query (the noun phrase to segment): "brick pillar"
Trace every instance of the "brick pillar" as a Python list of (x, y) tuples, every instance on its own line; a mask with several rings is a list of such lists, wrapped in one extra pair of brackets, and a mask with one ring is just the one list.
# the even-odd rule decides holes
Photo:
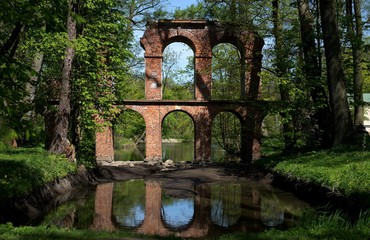
[(110, 127), (101, 127), (103, 128), (95, 133), (96, 138), (95, 151), (96, 161), (98, 165), (101, 165), (107, 162), (111, 162), (114, 161), (113, 137), (112, 128)]
[(139, 233), (164, 236), (169, 232), (165, 228), (162, 223), (161, 214), (161, 206), (162, 202), (161, 201), (162, 195), (160, 183), (155, 181), (149, 180), (145, 182), (146, 189), (145, 204), (145, 215), (144, 220), (138, 230), (138, 234)]
[(93, 224), (93, 228), (99, 230), (104, 230), (111, 231), (115, 229), (115, 227), (112, 221), (112, 209), (113, 191), (114, 183), (108, 183), (106, 184), (102, 184), (97, 186), (96, 190), (95, 199), (95, 211)]
[(145, 112), (145, 116), (144, 116), (146, 124), (146, 160), (150, 161), (154, 160), (157, 161), (161, 161), (162, 159), (162, 119), (160, 115), (160, 106), (148, 106), (147, 110)]
[(195, 57), (195, 99), (198, 100), (209, 100), (211, 99), (212, 79), (212, 71), (211, 67), (212, 63), (212, 57)]
[(195, 134), (195, 160), (196, 162), (203, 161), (211, 161), (211, 119), (209, 113), (205, 107), (202, 111), (201, 108), (198, 114), (195, 118), (194, 120)]
[(260, 134), (259, 136), (261, 126), (259, 123), (259, 117), (257, 113), (253, 111), (249, 111), (248, 114), (246, 121), (241, 121), (241, 161), (244, 162), (251, 162), (252, 160), (256, 160), (260, 159), (261, 155), (260, 150)]
[(146, 66), (145, 79), (145, 91), (146, 99), (149, 100), (155, 99), (157, 100), (161, 100), (162, 98), (162, 56), (150, 57), (146, 56), (145, 59)]
[(241, 121), (241, 161), (245, 163), (247, 162), (251, 162), (253, 153), (252, 151), (254, 136), (254, 124), (252, 120), (251, 119), (247, 119), (247, 121)]

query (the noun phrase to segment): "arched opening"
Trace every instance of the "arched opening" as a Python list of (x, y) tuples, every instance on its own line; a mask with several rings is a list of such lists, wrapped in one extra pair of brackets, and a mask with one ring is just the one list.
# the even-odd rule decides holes
[(222, 43), (215, 46), (212, 50), (212, 99), (217, 100), (239, 100), (241, 97), (241, 81), (245, 79), (242, 78), (241, 63), (241, 57), (240, 53), (237, 48), (233, 45), (228, 43)]
[(192, 118), (187, 113), (180, 111), (175, 111), (170, 113), (163, 119), (162, 126), (162, 157), (164, 161), (170, 159), (176, 162), (185, 161), (194, 161), (194, 123)]
[(261, 152), (263, 156), (268, 156), (281, 153), (282, 152), (284, 148), (283, 129), (283, 121), (282, 117), (278, 114), (270, 114), (266, 116), (262, 122), (262, 137)]
[(141, 180), (134, 180), (121, 182), (117, 182), (114, 184), (113, 195), (113, 200), (112, 211), (115, 221), (119, 226), (126, 227), (137, 227), (141, 225), (144, 220), (145, 216), (145, 200), (146, 196), (145, 185), (144, 180), (140, 179)]
[(161, 211), (163, 222), (169, 227), (173, 229), (181, 229), (186, 228), (186, 226), (190, 224), (193, 219), (194, 215), (194, 196), (188, 196), (190, 197), (182, 196), (177, 197), (176, 195), (173, 196), (169, 194), (162, 194), (162, 207)]
[(221, 112), (213, 119), (212, 126), (212, 161), (216, 162), (225, 161), (239, 161), (241, 149), (241, 124), (239, 119), (234, 113), (228, 112)]
[(190, 100), (194, 99), (194, 53), (192, 49), (186, 44), (181, 42), (176, 42), (169, 45), (165, 48), (163, 52), (162, 73), (162, 99), (169, 100)]
[(129, 109), (124, 111), (118, 118), (113, 126), (114, 148), (114, 157), (115, 161), (140, 161), (144, 160), (145, 156), (145, 122), (142, 116), (137, 112)]

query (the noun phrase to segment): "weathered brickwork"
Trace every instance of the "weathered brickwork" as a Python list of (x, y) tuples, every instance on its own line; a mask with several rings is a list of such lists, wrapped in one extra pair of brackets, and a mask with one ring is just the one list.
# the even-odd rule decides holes
[[(260, 93), (260, 80), (258, 74), (260, 72), (261, 66), (263, 40), (250, 31), (243, 31), (231, 26), (221, 26), (217, 23), (201, 20), (162, 20), (155, 22), (149, 23), (144, 35), (141, 39), (141, 44), (145, 51), (146, 71), (146, 80), (145, 88), (146, 100), (138, 101), (126, 101), (122, 103), (125, 107), (136, 111), (141, 114), (145, 121), (146, 127), (146, 159), (161, 160), (162, 156), (162, 123), (164, 118), (173, 111), (182, 111), (188, 114), (193, 121), (195, 134), (194, 145), (195, 152), (194, 161), (211, 161), (211, 132), (212, 122), (217, 114), (224, 111), (233, 112), (240, 119), (241, 125), (242, 152), (241, 157), (244, 162), (260, 158), (260, 128), (264, 113), (262, 105), (258, 100)], [(195, 99), (190, 101), (170, 101), (162, 100), (162, 53), (166, 46), (174, 42), (183, 42), (189, 45), (194, 51), (195, 63), (195, 77), (194, 81), (195, 93)], [(212, 100), (212, 48), (220, 43), (230, 43), (237, 47), (242, 57), (242, 67), (245, 71), (241, 80), (241, 92), (240, 101), (218, 101)], [(111, 161), (113, 157), (113, 140), (106, 140), (113, 137), (110, 128), (105, 131), (97, 133), (96, 148), (97, 160)]]

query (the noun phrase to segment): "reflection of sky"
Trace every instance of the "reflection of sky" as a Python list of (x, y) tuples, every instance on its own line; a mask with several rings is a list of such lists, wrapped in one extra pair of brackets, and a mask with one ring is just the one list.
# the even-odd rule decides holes
[(163, 203), (162, 206), (162, 212), (165, 222), (173, 227), (178, 227), (183, 226), (189, 223), (193, 217), (194, 213), (194, 202), (193, 198), (180, 199), (172, 198), (171, 199), (172, 203)]
[(145, 215), (145, 211), (141, 205), (139, 204), (137, 204), (131, 208), (126, 216), (117, 216), (116, 219), (119, 224), (120, 222), (120, 225), (128, 227), (136, 227), (142, 223), (144, 219)]

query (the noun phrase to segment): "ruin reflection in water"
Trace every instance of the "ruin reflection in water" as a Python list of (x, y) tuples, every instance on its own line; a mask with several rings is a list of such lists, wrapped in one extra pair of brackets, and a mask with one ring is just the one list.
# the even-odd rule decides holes
[[(205, 183), (194, 185), (192, 189), (177, 187), (167, 187), (165, 182), (157, 180), (132, 180), (130, 181), (109, 183), (98, 185), (95, 192), (91, 195), (91, 199), (79, 200), (81, 207), (75, 202), (71, 208), (61, 206), (46, 217), (44, 224), (52, 224), (48, 219), (60, 226), (64, 226), (79, 228), (92, 228), (102, 230), (128, 229), (145, 234), (152, 234), (164, 236), (171, 235), (182, 237), (211, 237), (231, 232), (258, 232), (272, 226), (277, 226), (284, 229), (296, 225), (303, 211), (309, 205), (297, 199), (291, 194), (251, 181)], [(70, 222), (65, 219), (71, 219), (71, 211), (74, 218)]]

